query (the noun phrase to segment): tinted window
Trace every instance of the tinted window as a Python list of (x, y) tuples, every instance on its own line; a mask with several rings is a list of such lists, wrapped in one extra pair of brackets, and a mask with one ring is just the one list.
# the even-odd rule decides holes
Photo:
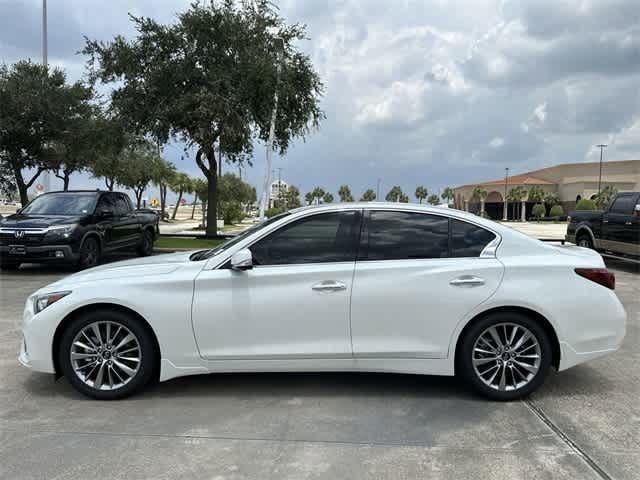
[(128, 215), (130, 212), (130, 208), (126, 198), (122, 195), (118, 195), (117, 197), (116, 195), (115, 201), (116, 215)]
[(250, 247), (255, 265), (267, 265), (317, 263), (349, 261), (355, 261), (357, 237), (359, 230), (359, 212), (351, 212), (340, 212), (314, 215), (284, 226), (256, 243)]
[(634, 209), (635, 205), (634, 196), (630, 195), (622, 196), (615, 199), (610, 211), (613, 213), (631, 215)]
[(494, 234), (478, 226), (461, 221), (452, 219), (451, 222), (452, 244), (452, 257), (478, 257), (484, 248), (495, 238)]
[(96, 194), (59, 193), (52, 193), (37, 197), (20, 212), (24, 214), (41, 215), (52, 215), (71, 216), (89, 214), (93, 212), (96, 198)]
[(113, 195), (105, 194), (101, 196), (96, 210), (98, 213), (104, 210), (108, 210), (114, 214), (115, 214), (115, 204)]
[(364, 259), (375, 260), (436, 258), (443, 258), (448, 256), (448, 219), (442, 216), (408, 212), (382, 211), (372, 211), (368, 224), (364, 246)]

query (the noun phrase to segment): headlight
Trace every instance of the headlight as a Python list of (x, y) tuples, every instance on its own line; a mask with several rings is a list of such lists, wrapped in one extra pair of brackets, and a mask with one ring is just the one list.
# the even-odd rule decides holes
[(76, 224), (69, 224), (67, 225), (60, 225), (56, 226), (48, 227), (46, 237), (48, 240), (57, 239), (63, 239), (67, 238), (71, 235), (73, 231), (78, 225)]
[(64, 291), (62, 292), (57, 292), (41, 295), (35, 296), (33, 302), (34, 307), (34, 312), (38, 313), (59, 300), (71, 293), (71, 291)]

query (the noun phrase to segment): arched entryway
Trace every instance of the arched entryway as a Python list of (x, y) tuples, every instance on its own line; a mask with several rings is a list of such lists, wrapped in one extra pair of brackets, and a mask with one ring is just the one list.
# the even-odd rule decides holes
[(492, 219), (502, 219), (504, 206), (503, 201), (503, 197), (501, 193), (497, 191), (491, 191), (487, 196), (485, 203), (485, 211), (488, 217)]

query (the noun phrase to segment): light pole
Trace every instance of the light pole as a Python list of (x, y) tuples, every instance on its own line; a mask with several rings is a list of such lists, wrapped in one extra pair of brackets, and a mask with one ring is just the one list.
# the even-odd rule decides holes
[(504, 198), (504, 205), (503, 220), (506, 221), (508, 220), (507, 209), (508, 211), (507, 196), (507, 187), (508, 183), (509, 167), (505, 167), (505, 177)]
[(380, 196), (380, 190), (381, 180), (379, 177), (377, 180), (376, 195), (375, 201), (380, 201), (379, 194)]
[(603, 151), (607, 146), (607, 144), (599, 144), (595, 146), (599, 148), (600, 148), (600, 159), (599, 170), (598, 191), (598, 197), (600, 197), (601, 189), (602, 172), (603, 160)]
[(265, 208), (268, 200), (270, 179), (271, 161), (275, 131), (275, 124), (277, 116), (278, 100), (278, 87), (282, 63), (282, 59), (284, 54), (284, 40), (278, 37), (275, 40), (277, 50), (276, 79), (276, 84), (274, 94), (274, 106), (272, 112), (271, 121), (268, 140), (267, 143), (263, 192), (259, 209), (259, 220), (264, 222), (265, 216)]
[[(48, 45), (47, 22), (47, 0), (42, 0), (42, 63), (44, 67), (48, 67)], [(43, 183), (45, 193), (50, 191), (50, 172), (46, 169), (43, 174)]]

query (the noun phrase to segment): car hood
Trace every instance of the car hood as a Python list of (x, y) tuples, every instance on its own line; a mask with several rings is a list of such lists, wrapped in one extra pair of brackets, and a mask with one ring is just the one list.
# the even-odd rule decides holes
[[(117, 279), (146, 276), (154, 276), (171, 273), (184, 264), (191, 263), (189, 258), (195, 251), (156, 255), (152, 256), (121, 261), (103, 265), (70, 275), (46, 287), (53, 287), (68, 286), (74, 284), (101, 281), (99, 280)], [(204, 265), (205, 262), (200, 262)]]
[(0, 228), (45, 228), (50, 226), (71, 224), (81, 222), (84, 217), (80, 216), (46, 216), (14, 214), (4, 219), (0, 224)]

